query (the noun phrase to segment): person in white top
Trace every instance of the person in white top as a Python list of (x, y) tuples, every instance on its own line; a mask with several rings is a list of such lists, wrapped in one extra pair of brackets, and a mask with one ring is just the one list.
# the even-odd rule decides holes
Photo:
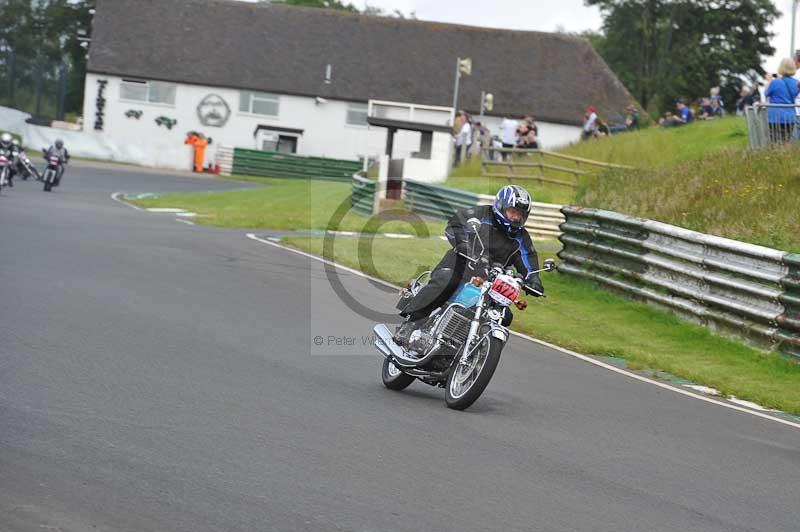
[[(517, 130), (519, 126), (519, 122), (517, 120), (510, 118), (504, 118), (500, 126), (500, 139), (502, 143), (502, 147), (506, 149), (511, 149), (515, 147), (517, 143)], [(511, 154), (507, 153), (505, 159), (510, 158)]]
[(583, 139), (587, 139), (593, 137), (595, 133), (596, 126), (596, 122), (598, 117), (596, 113), (594, 106), (590, 105), (587, 110), (584, 116), (584, 120), (582, 136)]

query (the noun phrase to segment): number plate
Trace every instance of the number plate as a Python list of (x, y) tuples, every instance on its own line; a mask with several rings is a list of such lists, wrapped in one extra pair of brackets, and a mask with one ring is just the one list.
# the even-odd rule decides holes
[(501, 305), (505, 306), (509, 306), (514, 303), (518, 296), (520, 291), (515, 279), (512, 277), (504, 275), (499, 275), (494, 281), (489, 291), (489, 296), (495, 301)]

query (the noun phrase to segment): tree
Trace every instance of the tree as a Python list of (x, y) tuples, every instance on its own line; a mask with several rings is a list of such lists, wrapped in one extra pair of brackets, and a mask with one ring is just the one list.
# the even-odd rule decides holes
[[(6, 0), (0, 3), (0, 44), (0, 68), (3, 74), (0, 78), (9, 82), (0, 84), (0, 102), (26, 111), (52, 115), (58, 111), (59, 89), (65, 90), (66, 98), (64, 112), (80, 112), (82, 106), (86, 63), (86, 50), (81, 47), (78, 38), (78, 29), (89, 30), (91, 21), (88, 0)], [(60, 88), (59, 83), (67, 84)]]
[(772, 35), (767, 29), (779, 14), (771, 0), (584, 0), (586, 4), (599, 7), (604, 20), (601, 34), (586, 35), (599, 53), (645, 109), (657, 113), (672, 108), (677, 98), (694, 99), (707, 94), (711, 86), (722, 86), (725, 102), (732, 105), (736, 98), (732, 95), (746, 80), (754, 80), (765, 73), (761, 66), (763, 58), (775, 52), (769, 41)]

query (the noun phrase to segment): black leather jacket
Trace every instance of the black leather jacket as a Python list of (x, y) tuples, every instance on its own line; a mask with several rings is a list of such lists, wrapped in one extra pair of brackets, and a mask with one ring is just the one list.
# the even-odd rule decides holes
[(452, 246), (470, 256), (476, 257), (481, 248), (473, 234), (468, 220), (475, 218), (480, 222), (478, 233), (485, 249), (484, 256), (489, 259), (489, 265), (483, 265), (485, 269), (495, 263), (499, 263), (506, 267), (512, 265), (521, 275), (525, 276), (525, 284), (543, 293), (543, 288), (538, 273), (531, 273), (539, 269), (538, 255), (534, 248), (528, 232), (523, 228), (515, 238), (508, 236), (501, 225), (496, 220), (493, 213), (492, 206), (479, 206), (459, 210), (449, 219), (445, 234)]

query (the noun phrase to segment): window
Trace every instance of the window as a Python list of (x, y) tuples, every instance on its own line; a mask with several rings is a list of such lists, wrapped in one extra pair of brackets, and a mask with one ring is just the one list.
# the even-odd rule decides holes
[(171, 105), (175, 104), (176, 85), (171, 83), (152, 81), (143, 81), (123, 79), (120, 88), (120, 99)]
[(239, 110), (242, 112), (270, 116), (279, 116), (279, 96), (271, 94), (247, 91), (240, 91), (240, 101)]
[(368, 108), (367, 104), (354, 103), (350, 103), (347, 110), (346, 123), (350, 125), (366, 126), (368, 125), (367, 120)]

